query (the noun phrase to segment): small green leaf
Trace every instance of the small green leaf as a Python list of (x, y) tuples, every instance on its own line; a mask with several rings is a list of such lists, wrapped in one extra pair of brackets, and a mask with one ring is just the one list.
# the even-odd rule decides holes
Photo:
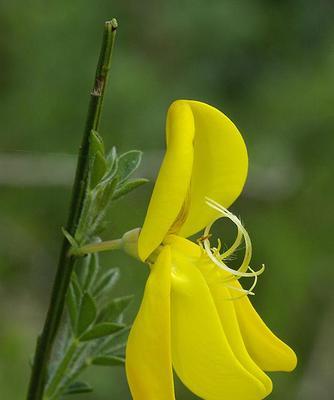
[(92, 325), (96, 318), (97, 311), (95, 302), (91, 296), (88, 292), (85, 292), (82, 299), (80, 310), (78, 318), (77, 328), (77, 332), (78, 336), (80, 336)]
[(100, 270), (99, 257), (98, 253), (94, 253), (91, 258), (89, 265), (87, 265), (87, 273), (85, 277), (84, 286), (83, 284), (84, 288), (85, 291), (89, 291), (94, 285)]
[(80, 337), (80, 341), (88, 341), (103, 337), (108, 336), (124, 328), (126, 326), (123, 324), (114, 323), (104, 322), (106, 323), (101, 323), (96, 325)]
[(107, 180), (102, 182), (98, 187), (98, 192), (96, 193), (95, 202), (94, 201), (95, 208), (94, 212), (97, 213), (103, 210), (108, 205), (109, 205), (110, 200), (112, 197), (117, 186), (117, 182), (118, 182), (116, 178), (111, 178)]
[(79, 282), (78, 276), (77, 276), (76, 272), (73, 272), (71, 278), (71, 284), (73, 285), (75, 293), (76, 299), (76, 300), (78, 303), (79, 304), (81, 300), (82, 296), (83, 295), (81, 286)]
[(80, 268), (76, 271), (78, 271), (78, 278), (80, 282), (80, 284), (84, 289), (84, 284), (86, 281), (89, 270), (89, 267), (92, 260), (92, 255), (94, 254), (88, 254), (83, 257), (80, 264)]
[(83, 297), (83, 292), (76, 272), (73, 272), (71, 278), (71, 282), (69, 286), (66, 298), (69, 315), (73, 332), (76, 332), (78, 320), (79, 311), (81, 306), (81, 302)]
[(112, 179), (115, 177), (117, 170), (118, 166), (118, 162), (116, 149), (117, 148), (113, 147), (106, 157), (106, 161), (107, 169), (105, 174), (104, 179)]
[(77, 322), (78, 312), (78, 304), (76, 300), (75, 290), (72, 284), (68, 287), (68, 291), (66, 297), (68, 312), (73, 330), (75, 330)]
[(63, 234), (66, 238), (73, 248), (77, 248), (78, 246), (78, 244), (72, 235), (63, 227), (61, 229)]
[(84, 382), (78, 382), (80, 381), (76, 382), (75, 382), (68, 387), (64, 392), (63, 395), (79, 394), (84, 393), (89, 393), (93, 391), (93, 390), (92, 386)]
[(104, 352), (109, 354), (110, 355), (117, 355), (122, 352), (123, 352), (126, 346), (129, 333), (129, 332), (131, 328), (132, 327), (128, 326), (123, 329), (123, 330), (119, 331), (109, 339), (107, 343), (105, 344), (103, 348)]
[(107, 169), (107, 165), (104, 156), (101, 152), (97, 152), (94, 157), (94, 160), (92, 164), (91, 170), (90, 183), (90, 187), (93, 188), (97, 185), (105, 174)]
[(71, 281), (67, 294), (67, 305), (71, 323), (72, 328), (74, 333), (76, 333), (78, 328), (78, 320), (83, 294), (76, 272), (72, 272)]
[(116, 320), (117, 316), (118, 318), (126, 308), (129, 305), (133, 298), (133, 295), (128, 295), (130, 296), (125, 296), (117, 298), (112, 299), (101, 311), (99, 316), (99, 320), (111, 321)]
[(135, 179), (129, 180), (122, 184), (117, 188), (113, 194), (112, 199), (112, 200), (116, 200), (137, 188), (148, 182), (148, 179), (142, 178), (138, 178), (140, 179)]
[(91, 130), (90, 135), (90, 139), (89, 137), (90, 143), (90, 156), (93, 157), (94, 157), (96, 153), (100, 152), (102, 156), (103, 154), (104, 156), (105, 152), (104, 145), (102, 137), (99, 135), (97, 131)]
[(94, 290), (93, 291), (94, 295), (98, 296), (98, 295), (102, 294), (112, 288), (118, 280), (120, 275), (119, 270), (118, 268), (111, 268), (113, 269), (108, 269), (100, 278), (94, 286)]
[(118, 356), (102, 355), (104, 356), (99, 356), (95, 358), (92, 360), (92, 364), (102, 366), (113, 366), (124, 365), (125, 361), (124, 357)]
[(121, 155), (118, 159), (118, 165), (117, 176), (119, 177), (119, 181), (122, 182), (126, 180), (139, 166), (142, 158), (142, 152), (137, 150), (133, 150), (125, 153)]
[(106, 211), (110, 203), (111, 198), (117, 184), (117, 179), (115, 178), (108, 181), (103, 181), (96, 186), (95, 191), (93, 203), (90, 211), (91, 213), (91, 221), (89, 226), (87, 236), (93, 236), (97, 234), (102, 231), (105, 226), (105, 217)]
[(90, 224), (91, 214), (91, 210), (93, 199), (93, 194), (89, 187), (89, 185), (88, 184), (85, 193), (83, 205), (82, 209), (78, 226), (75, 235), (75, 239), (77, 242), (79, 247), (84, 244), (84, 240), (86, 239), (87, 235), (87, 225), (89, 228)]
[(107, 155), (106, 158), (108, 169), (109, 172), (115, 165), (116, 160), (117, 162), (117, 154), (116, 147), (112, 147), (112, 148)]

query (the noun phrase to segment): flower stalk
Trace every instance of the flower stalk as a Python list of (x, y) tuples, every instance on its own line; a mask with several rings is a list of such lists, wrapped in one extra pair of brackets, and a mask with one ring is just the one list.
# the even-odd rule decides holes
[(69, 253), (70, 255), (81, 256), (82, 256), (93, 253), (106, 251), (117, 250), (122, 248), (122, 239), (114, 239), (116, 240), (112, 240), (95, 243), (88, 244), (78, 248), (72, 248)]
[(137, 248), (138, 246), (138, 239), (140, 231), (140, 228), (136, 228), (129, 231), (125, 232), (121, 238), (117, 239), (86, 244), (80, 247), (74, 246), (69, 250), (69, 256), (73, 255), (78, 256), (84, 256), (89, 254), (107, 251), (118, 250), (122, 250), (129, 255), (133, 256), (134, 258), (138, 258)]
[[(101, 50), (96, 72), (93, 89), (91, 95), (86, 124), (79, 153), (76, 174), (73, 188), (71, 205), (66, 229), (69, 234), (74, 237), (78, 226), (85, 198), (86, 191), (88, 183), (89, 161), (89, 143), (90, 135), (92, 130), (96, 131), (99, 127), (106, 85), (110, 68), (112, 52), (117, 28), (117, 21), (114, 19), (105, 23)], [(75, 255), (68, 256), (71, 245), (65, 237), (64, 238), (59, 258), (58, 267), (54, 282), (49, 306), (44, 326), (37, 343), (32, 369), (31, 377), (27, 396), (27, 400), (41, 400), (43, 397), (47, 375), (47, 370), (53, 346), (61, 320), (64, 308), (66, 295), (74, 265), (77, 258)]]

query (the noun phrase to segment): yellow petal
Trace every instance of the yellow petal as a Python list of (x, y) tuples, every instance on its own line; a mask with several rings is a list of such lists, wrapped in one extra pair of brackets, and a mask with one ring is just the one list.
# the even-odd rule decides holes
[(167, 142), (167, 150), (155, 186), (141, 233), (139, 239), (138, 250), (140, 258), (144, 260), (156, 249), (170, 230), (183, 236), (187, 237), (202, 229), (217, 216), (216, 211), (206, 205), (205, 200), (206, 195), (226, 207), (230, 206), (239, 195), (246, 180), (248, 165), (247, 149), (237, 128), (222, 112), (204, 103), (185, 100), (177, 100), (171, 105), (168, 112), (166, 128)]
[(153, 267), (147, 282), (143, 299), (141, 306), (130, 333), (127, 346), (126, 355), (126, 372), (132, 396), (134, 400), (175, 400), (172, 370), (170, 335), (170, 306), (171, 272), (171, 254), (169, 246), (165, 246), (159, 255), (155, 264)]
[(176, 254), (181, 253), (185, 256), (197, 263), (203, 252), (200, 246), (197, 244), (189, 240), (179, 236), (173, 234), (169, 234), (164, 240), (163, 243), (166, 245), (170, 245), (172, 248), (174, 253)]
[[(259, 371), (255, 372), (254, 367), (250, 365), (249, 357), (244, 354), (242, 340), (246, 348), (248, 353), (251, 358), (259, 368), (265, 371), (290, 371), (294, 369), (297, 362), (297, 358), (293, 350), (273, 334), (254, 309), (248, 297), (240, 298), (232, 301), (227, 299), (234, 298), (240, 293), (223, 286), (223, 278), (219, 284), (219, 276), (226, 278), (230, 274), (220, 270), (207, 260), (206, 255), (200, 258), (202, 253), (199, 246), (192, 242), (183, 238), (173, 235), (168, 235), (163, 243), (165, 243), (172, 246), (173, 254), (177, 251), (183, 253), (190, 260), (199, 267), (209, 287), (222, 323), (223, 327), (233, 351), (243, 365), (262, 381), (269, 391), (271, 385), (267, 378), (262, 374)], [(242, 288), (238, 280), (229, 282), (229, 285), (235, 285), (238, 289)], [(237, 318), (239, 329), (235, 322), (235, 318)]]
[(216, 266), (208, 261), (200, 264), (200, 269), (205, 277), (215, 303), (220, 319), (222, 326), (232, 350), (234, 354), (241, 364), (253, 375), (262, 382), (266, 389), (268, 395), (272, 390), (272, 384), (271, 380), (259, 367), (253, 360), (248, 353), (241, 333), (234, 305), (234, 301), (229, 300), (233, 294), (231, 294), (227, 288), (223, 286), (222, 279), (222, 275)]
[[(296, 367), (297, 361), (297, 357), (293, 350), (276, 336), (266, 325), (256, 311), (247, 296), (234, 301), (238, 320), (245, 344), (250, 355), (259, 367), (266, 371), (291, 371)], [(233, 290), (230, 295), (233, 295)]]
[(190, 196), (190, 207), (186, 221), (179, 232), (182, 236), (187, 237), (199, 231), (209, 224), (217, 215), (216, 211), (207, 206), (205, 202), (205, 197), (211, 198), (227, 208), (234, 202), (241, 192), (247, 176), (248, 164), (247, 150), (242, 137), (235, 125), (222, 112), (207, 104), (195, 101), (187, 101), (191, 108), (193, 115), (195, 128), (194, 147), (194, 160), (191, 181)]
[(142, 260), (146, 260), (150, 253), (156, 249), (162, 241), (180, 213), (186, 198), (190, 183), (193, 161), (193, 148), (194, 126), (193, 114), (188, 103), (183, 101), (177, 101), (170, 106), (167, 117), (166, 131), (167, 141), (167, 150), (157, 178), (143, 227), (139, 236), (138, 249), (139, 256)]
[(257, 400), (262, 399), (266, 396), (267, 391), (263, 384), (256, 377), (246, 370), (233, 353), (223, 329), (213, 300), (208, 287), (202, 274), (196, 267), (189, 262), (188, 256), (184, 256), (176, 249), (172, 248), (172, 279), (171, 312), (172, 342), (172, 354), (173, 364), (176, 372), (185, 385), (198, 396), (206, 400), (219, 400), (223, 399), (244, 400)]

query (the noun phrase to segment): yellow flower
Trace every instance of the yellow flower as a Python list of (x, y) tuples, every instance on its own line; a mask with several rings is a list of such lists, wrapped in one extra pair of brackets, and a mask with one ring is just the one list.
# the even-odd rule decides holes
[[(271, 332), (253, 308), (247, 295), (253, 292), (242, 289), (238, 279), (244, 276), (256, 277), (262, 270), (255, 272), (249, 267), (251, 248), (249, 236), (238, 219), (225, 208), (230, 206), (241, 192), (247, 175), (248, 160), (246, 147), (237, 128), (223, 113), (208, 105), (196, 101), (180, 100), (173, 103), (168, 111), (166, 131), (167, 139), (167, 150), (155, 186), (138, 242), (138, 254), (142, 261), (149, 262), (151, 269), (141, 306), (129, 336), (126, 355), (126, 372), (132, 396), (136, 400), (175, 400), (173, 376), (173, 368), (183, 383), (199, 397), (208, 400), (256, 400), (265, 398), (272, 391), (272, 381), (263, 371), (292, 371), (297, 363), (295, 353)], [(221, 255), (220, 248), (211, 248), (209, 240), (209, 228), (218, 217), (228, 217), (239, 227), (235, 244)], [(225, 261), (240, 244), (243, 238), (246, 245), (244, 260), (240, 268), (234, 271), (229, 268)], [(206, 228), (204, 236), (198, 245), (186, 238)]]

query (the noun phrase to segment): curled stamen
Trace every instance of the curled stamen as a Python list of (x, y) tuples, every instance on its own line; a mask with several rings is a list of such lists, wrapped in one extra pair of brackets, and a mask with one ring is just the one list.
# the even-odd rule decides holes
[[(240, 245), (242, 241), (243, 236), (241, 230), (238, 228), (237, 236), (234, 243), (233, 242), (232, 246), (223, 253), (221, 254), (221, 258), (224, 259), (228, 258), (231, 255), (237, 250)], [(220, 242), (220, 239), (217, 240)]]
[[(231, 285), (225, 284), (224, 286), (232, 290), (239, 291), (237, 292), (242, 292), (243, 294), (239, 296), (236, 296), (227, 298), (227, 300), (235, 300), (240, 299), (248, 295), (255, 295), (254, 291), (252, 290), (256, 287), (258, 279), (258, 275), (254, 275), (254, 280), (252, 285), (249, 289), (245, 289)], [(253, 272), (255, 272), (250, 266), (249, 269)]]
[[(238, 231), (236, 239), (230, 248), (221, 254), (219, 252), (221, 245), (218, 241), (218, 248), (212, 248), (209, 240), (211, 227), (216, 221), (214, 221), (206, 227), (203, 236), (204, 237), (203, 244), (205, 250), (210, 259), (220, 268), (230, 273), (232, 276), (228, 277), (226, 280), (240, 279), (242, 277), (254, 277), (254, 282), (251, 289), (247, 291), (248, 290), (241, 289), (246, 295), (251, 293), (257, 282), (257, 276), (261, 274), (264, 270), (264, 265), (257, 271), (252, 270), (249, 265), (252, 254), (252, 247), (250, 238), (246, 230), (239, 219), (229, 211), (218, 203), (206, 197), (206, 203), (220, 213), (220, 218), (227, 218), (233, 222), (236, 226)], [(229, 256), (235, 252), (241, 244), (243, 239), (245, 243), (245, 254), (241, 266), (237, 269), (231, 268), (223, 261)], [(232, 286), (235, 289), (239, 289)], [(249, 270), (252, 272), (247, 272)]]

